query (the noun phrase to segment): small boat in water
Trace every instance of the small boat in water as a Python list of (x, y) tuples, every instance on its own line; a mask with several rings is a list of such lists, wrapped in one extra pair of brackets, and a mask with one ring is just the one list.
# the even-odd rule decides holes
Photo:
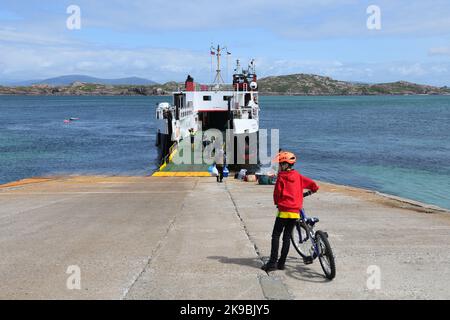
[(68, 124), (72, 122), (81, 119), (79, 118), (72, 117), (68, 119), (65, 119), (64, 122), (66, 124)]

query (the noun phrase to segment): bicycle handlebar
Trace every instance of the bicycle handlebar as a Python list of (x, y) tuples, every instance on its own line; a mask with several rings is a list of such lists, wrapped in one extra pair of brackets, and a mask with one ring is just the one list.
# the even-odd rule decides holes
[(303, 197), (306, 197), (311, 195), (315, 192), (309, 191), (303, 193)]

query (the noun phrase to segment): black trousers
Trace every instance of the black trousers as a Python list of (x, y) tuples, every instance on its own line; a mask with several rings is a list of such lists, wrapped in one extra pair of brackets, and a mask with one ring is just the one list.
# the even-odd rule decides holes
[(218, 182), (223, 180), (223, 176), (224, 166), (222, 165), (216, 164), (216, 167), (218, 171), (219, 175), (217, 176), (217, 180)]
[[(289, 251), (291, 239), (291, 235), (292, 231), (295, 226), (297, 219), (285, 218), (281, 218), (277, 217), (274, 226), (272, 235), (271, 250), (271, 255), (268, 263), (274, 265), (278, 262), (279, 265), (284, 265)], [(278, 260), (279, 238), (283, 232), (283, 242), (280, 257)]]

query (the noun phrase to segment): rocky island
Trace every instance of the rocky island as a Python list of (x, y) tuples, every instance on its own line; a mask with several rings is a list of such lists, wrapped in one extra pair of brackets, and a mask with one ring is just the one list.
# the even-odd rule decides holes
[[(292, 74), (294, 75), (273, 76), (262, 78), (258, 81), (260, 94), (265, 95), (303, 95), (307, 96), (332, 95), (410, 95), (450, 95), (450, 87), (439, 87), (417, 84), (404, 81), (374, 84), (357, 83), (335, 80), (329, 77), (307, 74)], [(109, 96), (126, 95), (141, 95), (145, 96), (156, 95), (167, 95), (180, 88), (185, 84), (172, 81), (162, 84), (138, 85), (116, 85), (89, 83), (76, 81), (68, 85), (52, 85), (43, 83), (26, 86), (0, 86), (0, 95), (58, 95), (65, 96), (82, 95), (86, 96), (95, 95), (105, 95)]]
[(329, 77), (307, 74), (292, 74), (294, 75), (277, 76), (262, 78), (258, 82), (261, 93), (268, 95), (308, 95), (312, 96), (317, 95), (409, 95), (425, 94), (438, 95), (450, 94), (450, 87), (437, 87), (426, 85), (422, 85), (403, 81), (376, 84), (356, 83), (335, 80)]

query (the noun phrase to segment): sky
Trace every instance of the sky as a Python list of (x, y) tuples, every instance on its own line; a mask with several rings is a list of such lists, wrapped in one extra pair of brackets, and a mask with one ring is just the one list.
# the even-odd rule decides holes
[[(450, 0), (419, 1), (415, 0), (279, 0), (275, 1), (257, 0), (236, 1), (176, 0), (95, 0), (52, 0), (0, 0), (0, 84), (26, 80), (42, 79), (69, 74), (81, 74), (104, 78), (141, 77), (163, 83), (170, 80), (183, 81), (189, 73), (199, 82), (210, 82), (212, 76), (210, 46), (219, 44), (225, 46), (231, 54), (223, 63), (224, 76), (230, 76), (235, 59), (240, 59), (245, 66), (254, 57), (259, 77), (299, 73), (311, 73), (330, 77), (340, 80), (375, 83), (401, 80), (441, 86), (450, 86)], [(80, 28), (68, 27), (67, 22), (75, 22), (71, 4), (80, 8)], [(374, 21), (373, 11), (367, 8), (374, 5), (380, 10)], [(375, 22), (379, 22), (379, 28), (368, 28), (368, 22)]]

